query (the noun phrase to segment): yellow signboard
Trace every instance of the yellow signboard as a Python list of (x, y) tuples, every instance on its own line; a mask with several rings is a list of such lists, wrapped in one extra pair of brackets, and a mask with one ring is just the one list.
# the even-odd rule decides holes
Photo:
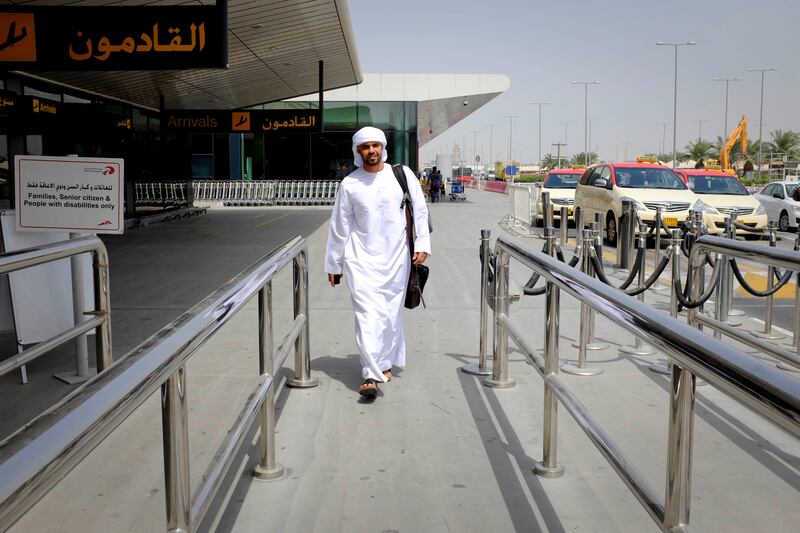
[(250, 112), (232, 112), (232, 131), (243, 131), (247, 132), (251, 131), (251, 127)]
[(36, 61), (36, 44), (34, 18), (33, 13), (9, 13), (1, 12), (0, 17), (0, 61)]

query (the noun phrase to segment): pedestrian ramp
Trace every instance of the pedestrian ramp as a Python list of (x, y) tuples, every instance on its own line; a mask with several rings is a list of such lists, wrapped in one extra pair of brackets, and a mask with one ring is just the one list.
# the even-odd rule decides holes
[[(322, 269), (326, 226), (307, 238), (288, 241), (94, 379), (0, 448), (0, 524), (12, 531), (567, 531), (657, 531), (668, 518), (681, 530), (691, 509), (690, 528), (699, 531), (796, 531), (800, 525), (800, 450), (791, 418), (796, 411), (795, 377), (777, 377), (749, 360), (735, 359), (740, 378), (758, 376), (765, 393), (757, 414), (729, 396), (750, 381), (722, 384), (721, 369), (701, 367), (672, 344), (651, 355), (624, 355), (619, 348), (633, 342), (632, 330), (645, 335), (635, 313), (677, 328), (664, 309), (668, 296), (649, 296), (645, 304), (617, 301), (619, 314), (598, 312), (595, 332), (606, 348), (593, 351), (590, 362), (604, 370), (595, 376), (562, 375), (552, 380), (555, 360), (577, 363), (581, 307), (574, 291), (561, 290), (556, 321), (552, 295), (515, 298), (534, 267), (566, 281), (568, 275), (546, 259), (527, 260), (528, 250), (542, 243), (510, 238), (495, 227), (508, 205), (504, 195), (472, 190), (466, 205), (437, 204), (431, 208), (436, 222), (425, 308), (408, 311), (404, 316), (408, 361), (373, 402), (364, 402), (356, 392), (361, 381), (350, 302), (344, 287), (329, 288)], [(462, 367), (479, 362), (481, 339), (481, 266), (478, 260), (481, 230), (488, 227), (502, 240), (509, 267), (501, 259), (495, 272), (497, 287), (508, 287), (493, 304), (502, 328), (493, 335), (507, 358), (488, 377), (465, 373)], [(678, 384), (648, 368), (667, 352), (712, 385), (687, 387), (695, 378), (680, 373)], [(554, 407), (554, 397), (571, 400), (570, 408)], [(658, 345), (655, 327), (645, 340)], [(620, 477), (614, 468), (635, 473)]]

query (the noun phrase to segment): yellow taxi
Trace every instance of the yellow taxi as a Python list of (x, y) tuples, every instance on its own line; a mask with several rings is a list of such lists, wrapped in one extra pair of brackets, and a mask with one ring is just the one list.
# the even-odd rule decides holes
[[(715, 211), (697, 197), (673, 170), (650, 159), (638, 158), (636, 162), (617, 162), (596, 164), (585, 171), (576, 188), (574, 200), (574, 210), (582, 212), (584, 226), (588, 225), (594, 218), (596, 213), (601, 214), (609, 243), (615, 246), (618, 233), (618, 225), (622, 212), (622, 201), (628, 199), (636, 204), (641, 220), (652, 225), (655, 219), (657, 207), (661, 206), (663, 220), (671, 228), (680, 228), (689, 216), (692, 209), (703, 210), (707, 226), (709, 222), (707, 216)], [(715, 232), (711, 226), (710, 231)]]
[(584, 172), (584, 168), (575, 167), (567, 169), (553, 169), (548, 172), (541, 185), (539, 194), (535, 209), (536, 215), (536, 224), (541, 225), (543, 221), (543, 208), (541, 200), (541, 193), (546, 192), (550, 193), (550, 202), (553, 208), (553, 217), (560, 220), (562, 206), (567, 206), (568, 210), (568, 217), (572, 217), (575, 191), (576, 186), (581, 176)]
[[(768, 224), (768, 217), (766, 209), (757, 199), (752, 196), (735, 175), (721, 171), (718, 167), (709, 166), (704, 169), (677, 169), (676, 171), (685, 183), (709, 206), (714, 210), (706, 215), (706, 225), (713, 224), (715, 229), (724, 230), (725, 224), (724, 219), (737, 211), (737, 221), (741, 224), (761, 231)], [(747, 238), (760, 239), (760, 234), (737, 228), (736, 233)]]

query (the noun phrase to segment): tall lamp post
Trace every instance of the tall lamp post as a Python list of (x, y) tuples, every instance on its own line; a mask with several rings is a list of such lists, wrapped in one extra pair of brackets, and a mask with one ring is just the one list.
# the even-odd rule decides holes
[(681, 46), (693, 46), (698, 43), (691, 41), (686, 41), (688, 42), (676, 43), (657, 42), (656, 45), (661, 46), (670, 46), (674, 47), (674, 88), (673, 111), (673, 168), (676, 168), (677, 150), (677, 84), (678, 62), (678, 48)]
[[(490, 161), (494, 157), (493, 148), (493, 127), (497, 125), (493, 123), (488, 124), (488, 125), (490, 129), (489, 150), (489, 157)], [(495, 162), (495, 161), (491, 161), (492, 164), (493, 166)]]
[(693, 122), (697, 122), (699, 125), (698, 141), (702, 140), (702, 125), (704, 122), (708, 122), (708, 119), (695, 119), (697, 120), (693, 120)]
[(758, 160), (757, 158), (759, 175), (760, 175), (762, 163), (762, 138), (763, 116), (763, 106), (764, 84), (765, 72), (779, 71), (777, 68), (769, 67), (765, 68), (749, 68), (747, 72), (761, 72), (761, 89), (760, 104), (759, 127), (759, 139)]
[(529, 105), (538, 105), (538, 165), (540, 173), (542, 160), (541, 153), (541, 137), (542, 133), (541, 129), (541, 125), (542, 105), (550, 105), (550, 102), (529, 102)]
[(588, 86), (593, 85), (600, 84), (596, 81), (581, 82), (575, 81), (570, 82), (574, 85), (583, 85), (585, 90), (585, 112), (584, 116), (585, 128), (585, 164), (588, 168), (589, 165), (588, 158), (588, 115)]
[(589, 130), (588, 131), (588, 145), (591, 153), (592, 139), (592, 123), (598, 120), (597, 118), (590, 118), (592, 119), (588, 119)]
[(714, 78), (714, 81), (719, 82), (725, 82), (725, 100), (724, 123), (724, 132), (722, 137), (723, 141), (727, 138), (728, 134), (728, 101), (729, 83), (732, 82), (741, 81), (741, 78)]
[(512, 149), (512, 145), (513, 123), (513, 118), (518, 118), (518, 115), (507, 115), (502, 118), (509, 118), (509, 135), (508, 154), (508, 158), (509, 164), (512, 168), (512, 178), (513, 176), (513, 170)]
[(665, 139), (666, 127), (671, 124), (668, 122), (664, 122), (660, 123), (662, 126), (662, 135), (661, 150), (659, 155), (664, 154), (665, 148)]
[(573, 125), (578, 123), (575, 122), (564, 122), (560, 123), (564, 126), (565, 135), (564, 136), (564, 145), (568, 144), (568, 125)]

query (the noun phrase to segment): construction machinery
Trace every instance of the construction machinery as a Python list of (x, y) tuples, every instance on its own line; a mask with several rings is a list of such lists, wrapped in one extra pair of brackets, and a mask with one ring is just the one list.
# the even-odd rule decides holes
[(735, 173), (732, 165), (730, 161), (730, 152), (739, 139), (742, 153), (742, 158), (745, 162), (744, 169), (745, 172), (753, 169), (752, 163), (747, 158), (747, 149), (748, 145), (747, 136), (747, 120), (744, 114), (736, 127), (731, 132), (720, 151), (720, 157), (719, 161), (721, 167), (724, 172), (731, 174)]

